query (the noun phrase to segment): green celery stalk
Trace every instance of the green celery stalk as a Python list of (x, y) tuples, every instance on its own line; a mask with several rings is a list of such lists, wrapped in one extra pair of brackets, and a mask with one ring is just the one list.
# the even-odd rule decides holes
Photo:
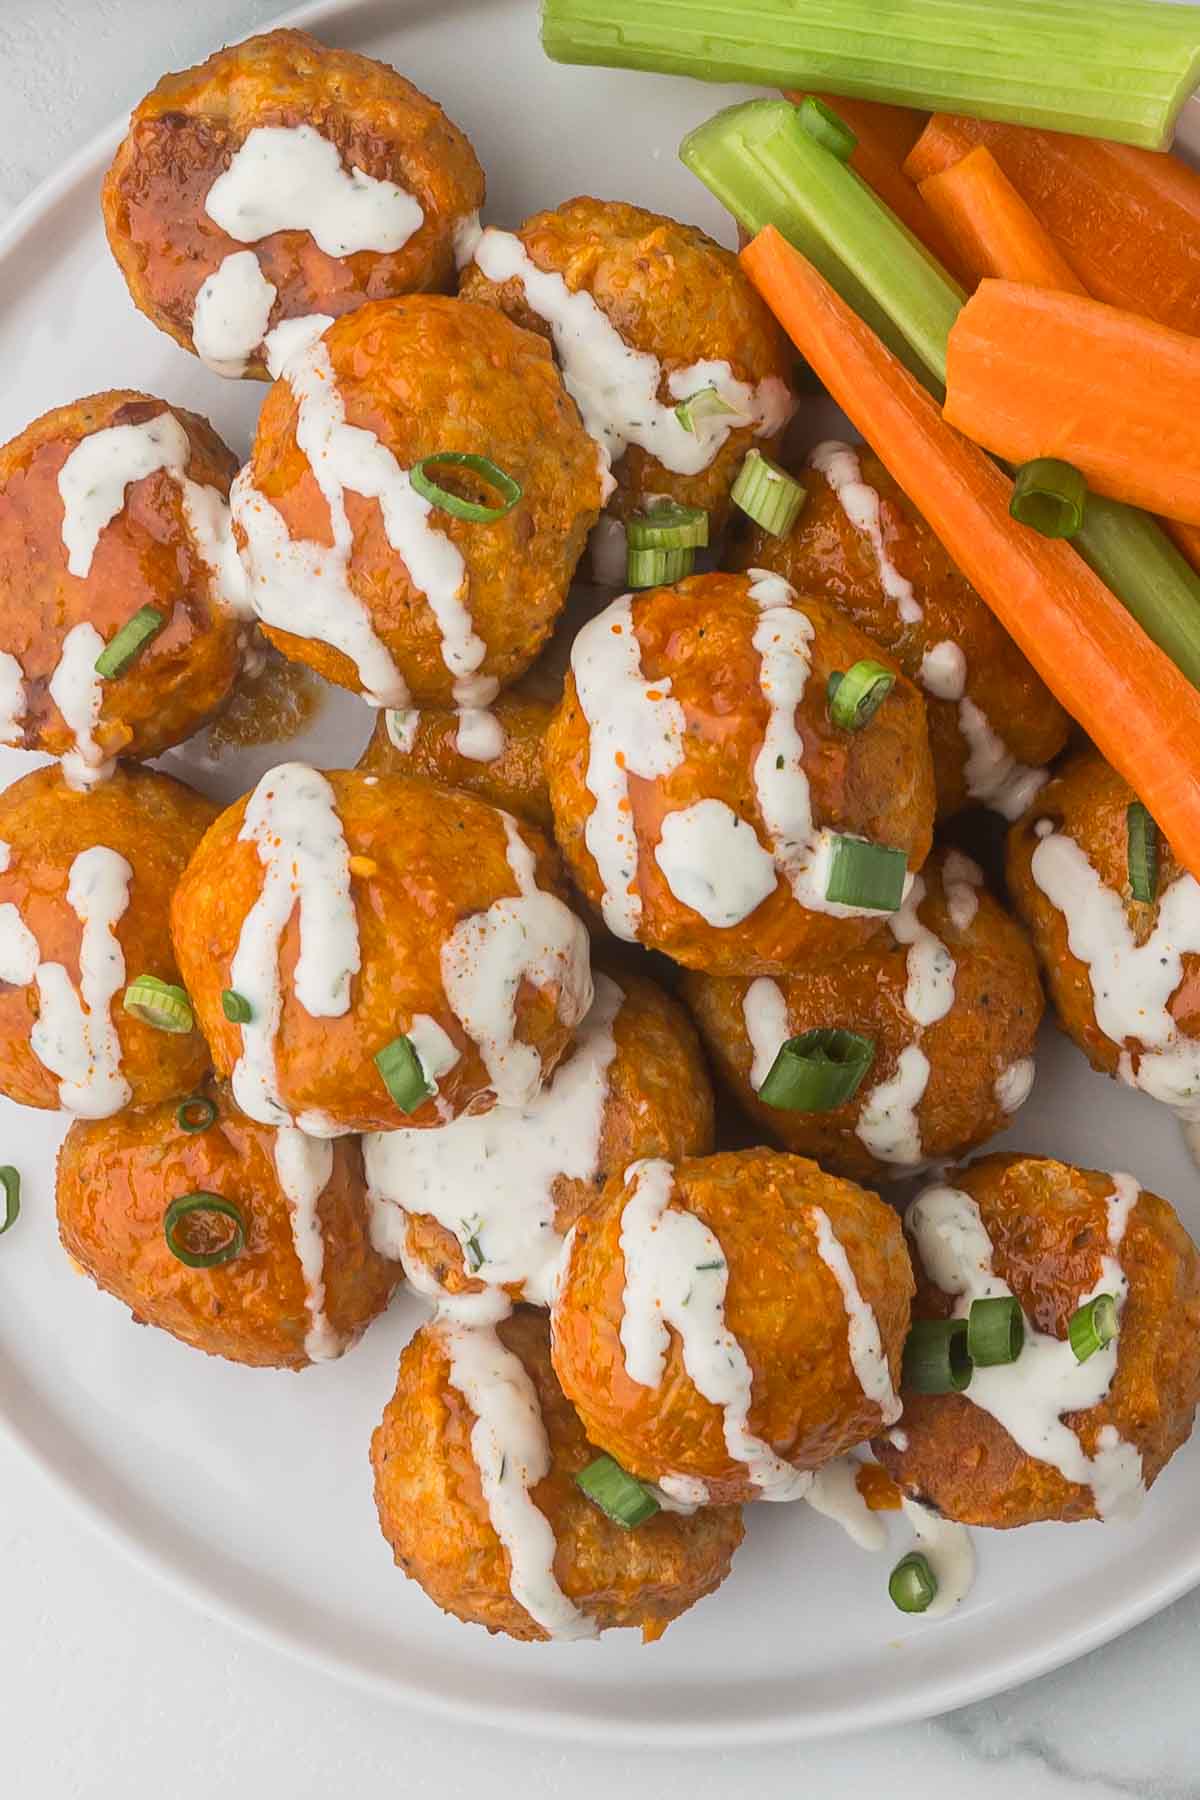
[[(873, 326), (893, 349), (897, 340), (907, 347), (906, 365), (932, 392), (944, 392), (948, 335), (964, 299), (962, 290), (853, 171), (799, 127), (797, 110), (784, 100), (749, 102), (722, 112), (684, 139), (679, 156), (751, 232), (771, 223), (814, 263), (843, 299)], [(1090, 494), (1084, 524), (1071, 543), (1195, 687), (1200, 688), (1200, 578), (1150, 515)]]
[(1200, 78), (1200, 20), (1194, 8), (1146, 0), (543, 0), (542, 42), (548, 56), (559, 61), (653, 70), (708, 79), (808, 89), (1101, 137), (1159, 150), (1169, 145), (1179, 110)]

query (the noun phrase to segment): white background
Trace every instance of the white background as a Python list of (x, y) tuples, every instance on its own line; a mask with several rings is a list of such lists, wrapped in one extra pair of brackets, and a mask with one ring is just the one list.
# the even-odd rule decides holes
[[(1034, 1800), (1080, 1791), (1160, 1798), (1200, 1795), (1200, 1718), (1195, 1699), (1195, 1647), (1200, 1598), (1184, 1601), (1154, 1623), (1061, 1675), (934, 1724), (800, 1748), (731, 1755), (572, 1750), (460, 1725), (435, 1724), (331, 1682), (183, 1606), (95, 1539), (23, 1463), (0, 1451), (0, 1766), (5, 1796), (159, 1796), (166, 1800), (211, 1800), (212, 1794), (308, 1797), (337, 1787), (357, 1800), (388, 1796), (563, 1795), (740, 1800), (753, 1786), (814, 1796), (921, 1795), (937, 1800), (970, 1786), (973, 1800), (1020, 1791)], [(0, 0), (0, 214), (10, 209), (99, 126), (134, 103), (165, 69), (194, 62), (221, 41), (246, 35), (278, 9), (272, 0)], [(805, 1629), (804, 1596), (796, 1596), (797, 1630)]]

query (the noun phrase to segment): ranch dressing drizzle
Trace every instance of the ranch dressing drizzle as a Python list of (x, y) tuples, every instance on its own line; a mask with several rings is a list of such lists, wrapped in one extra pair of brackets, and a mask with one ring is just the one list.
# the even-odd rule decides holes
[(441, 948), (442, 983), (451, 1008), (478, 1047), (499, 1105), (527, 1105), (542, 1084), (543, 1072), (539, 1051), (517, 1039), (516, 1007), (520, 988), (526, 980), (541, 989), (557, 988), (557, 1017), (571, 1031), (584, 1019), (593, 1001), (588, 933), (581, 920), (556, 896), (538, 888), (535, 856), (510, 816), (501, 812), (505, 832), (507, 861), (518, 889), (518, 897), (497, 899), (486, 911), (461, 920)]
[(943, 884), (949, 915), (956, 930), (964, 934), (970, 927), (978, 911), (978, 890), (983, 884), (983, 875), (978, 865), (969, 857), (957, 850), (951, 850), (946, 853), (943, 865)]
[(1005, 1113), (1011, 1114), (1020, 1109), (1028, 1098), (1034, 1083), (1036, 1070), (1033, 1058), (1023, 1058), (1012, 1063), (997, 1076), (994, 1085), (995, 1099)]
[[(1031, 870), (1038, 887), (1065, 917), (1070, 952), (1086, 966), (1097, 1024), (1104, 1035), (1121, 1048), (1119, 1079), (1184, 1112), (1200, 1114), (1200, 1042), (1182, 1036), (1170, 1012), (1169, 1002), (1183, 979), (1183, 955), (1200, 952), (1200, 884), (1189, 874), (1179, 875), (1159, 898), (1154, 929), (1140, 946), (1127, 920), (1123, 898), (1104, 882), (1074, 838), (1052, 831), (1045, 820), (1037, 826), (1039, 841), (1032, 855)], [(1136, 1070), (1128, 1041), (1141, 1048)]]
[(8, 652), (0, 651), (0, 744), (19, 745), (23, 739), (22, 723), (27, 707), (22, 667), (16, 658)]
[(642, 909), (637, 891), (638, 845), (629, 792), (630, 774), (651, 780), (668, 774), (682, 762), (685, 719), (682, 707), (672, 698), (670, 678), (647, 682), (642, 675), (640, 650), (632, 615), (632, 597), (626, 594), (588, 622), (576, 636), (571, 653), (571, 665), (581, 709), (589, 727), (589, 753), (585, 780), (596, 803), (585, 825), (585, 844), (597, 867), (603, 889), (602, 911), (607, 928), (622, 939), (635, 942)]
[[(652, 1389), (662, 1381), (672, 1328), (679, 1335), (686, 1372), (700, 1394), (723, 1411), (725, 1444), (732, 1459), (745, 1465), (750, 1479), (766, 1501), (802, 1498), (811, 1485), (811, 1474), (794, 1469), (749, 1431), (748, 1416), (752, 1401), (752, 1374), (741, 1345), (725, 1325), (724, 1302), (728, 1276), (722, 1245), (697, 1216), (670, 1207), (674, 1172), (669, 1162), (653, 1159), (633, 1163), (625, 1176), (633, 1185), (623, 1210), (620, 1241), (625, 1273), (621, 1337), (626, 1371), (632, 1380)], [(674, 1493), (671, 1476), (660, 1483), (669, 1494)], [(681, 1496), (692, 1499), (692, 1489)]]
[(821, 443), (812, 450), (808, 459), (810, 465), (825, 477), (850, 524), (870, 543), (883, 593), (895, 603), (901, 621), (906, 624), (919, 624), (924, 615), (910, 582), (902, 576), (889, 557), (883, 538), (881, 499), (879, 493), (863, 481), (860, 462), (856, 450), (846, 443), (832, 440)]
[[(1026, 1318), (1024, 1348), (1015, 1363), (990, 1367), (977, 1366), (965, 1398), (993, 1416), (1027, 1454), (1055, 1468), (1068, 1481), (1091, 1488), (1099, 1517), (1131, 1516), (1144, 1496), (1140, 1454), (1108, 1425), (1099, 1432), (1096, 1456), (1089, 1458), (1061, 1415), (1093, 1409), (1109, 1394), (1118, 1365), (1119, 1337), (1079, 1364), (1068, 1341), (1040, 1332)], [(904, 1221), (927, 1275), (946, 1294), (955, 1297), (954, 1316), (965, 1319), (975, 1298), (1011, 1296), (1011, 1289), (992, 1269), (992, 1247), (975, 1200), (959, 1189), (937, 1185), (924, 1191), (908, 1208)], [(1120, 1312), (1129, 1290), (1117, 1253), (1140, 1190), (1131, 1176), (1117, 1174), (1107, 1203), (1108, 1239), (1096, 1288), (1078, 1298), (1081, 1306), (1102, 1292), (1114, 1295)]]
[(247, 362), (266, 335), (278, 290), (263, 274), (256, 255), (250, 249), (227, 255), (197, 291), (192, 318), (192, 344), (201, 361), (214, 373), (231, 379), (244, 375)]
[(852, 1366), (866, 1397), (878, 1406), (885, 1426), (892, 1425), (902, 1412), (902, 1404), (894, 1389), (874, 1310), (863, 1298), (847, 1253), (835, 1234), (827, 1214), (820, 1207), (810, 1206), (808, 1211), (816, 1233), (818, 1253), (837, 1281), (847, 1315), (849, 1348)]
[(597, 1636), (597, 1627), (565, 1596), (553, 1572), (557, 1543), (551, 1524), (533, 1500), (531, 1491), (552, 1471), (551, 1451), (534, 1385), (519, 1358), (503, 1346), (495, 1327), (510, 1311), (503, 1295), (498, 1295), (488, 1321), (470, 1325), (447, 1311), (439, 1314), (429, 1328), (438, 1335), (449, 1365), (449, 1384), (460, 1393), (475, 1417), (470, 1442), (492, 1528), (509, 1555), (509, 1591), (534, 1621), (553, 1639), (574, 1640)]
[(505, 730), (499, 718), (487, 708), (459, 708), (457, 714), (457, 729), (455, 743), (458, 754), (466, 759), (483, 763), (493, 762), (503, 755), (507, 741)]
[(336, 1359), (346, 1347), (342, 1337), (332, 1326), (325, 1309), (324, 1240), (318, 1209), (319, 1200), (333, 1173), (333, 1149), (331, 1143), (308, 1137), (292, 1126), (282, 1126), (277, 1130), (274, 1146), (274, 1161), (281, 1188), (290, 1206), (293, 1242), (304, 1279), (310, 1324), (305, 1337), (305, 1350), (311, 1362)]
[(965, 654), (959, 645), (951, 640), (941, 640), (924, 651), (920, 667), (920, 680), (927, 692), (947, 702), (956, 702), (962, 699), (965, 689), (967, 670)]
[(205, 211), (232, 239), (249, 245), (282, 230), (307, 231), (320, 249), (333, 258), (370, 250), (389, 254), (400, 250), (423, 224), (424, 212), (414, 196), (391, 182), (371, 177), (355, 166), (346, 171), (337, 145), (306, 123), (292, 127), (261, 126), (251, 130), (205, 198)]
[(87, 790), (112, 776), (116, 758), (107, 757), (93, 735), (102, 710), (105, 679), (95, 671), (95, 663), (105, 647), (103, 638), (92, 624), (85, 622), (73, 626), (64, 638), (59, 661), (48, 683), (48, 691), (67, 727), (74, 734), (75, 744), (62, 757), (62, 772), (67, 785), (78, 790)]
[(351, 893), (349, 853), (330, 784), (316, 771), (300, 763), (284, 763), (264, 776), (249, 798), (238, 841), (254, 843), (265, 872), (262, 889), (243, 922), (229, 977), (230, 987), (250, 1002), (252, 1018), (240, 1027), (242, 1048), (232, 1074), (233, 1097), (248, 1116), (277, 1127), (292, 1124), (291, 1116), (279, 1093), (274, 1048), (284, 1005), (279, 966), (281, 938), (294, 911), (299, 907), (300, 948), (293, 975), (294, 995), (312, 1018), (341, 1017), (349, 1010), (352, 977), (361, 967), (355, 904)]
[(1027, 767), (1016, 761), (979, 707), (965, 697), (959, 704), (959, 726), (968, 749), (965, 777), (969, 794), (1011, 822), (1020, 817), (1049, 778), (1047, 769)]
[[(127, 909), (133, 870), (124, 857), (101, 845), (77, 854), (69, 872), (67, 900), (81, 924), (78, 991), (62, 963), (42, 963), (38, 943), (12, 902), (0, 906), (0, 979), (22, 988), (36, 982), (39, 1010), (30, 1034), (30, 1045), (38, 1060), (59, 1079), (59, 1096), (62, 1107), (84, 1118), (103, 1118), (120, 1110), (132, 1098), (132, 1089), (121, 1072), (121, 1044), (111, 1013), (111, 1002), (125, 983), (125, 961), (114, 928)], [(4, 846), (4, 868), (8, 866), (9, 850)]]
[(861, 1464), (849, 1455), (832, 1459), (814, 1472), (811, 1486), (804, 1497), (810, 1507), (837, 1523), (856, 1545), (869, 1552), (879, 1552), (886, 1546), (887, 1534), (882, 1520), (868, 1506), (857, 1484), (857, 1472)]
[(293, 538), (277, 509), (252, 484), (250, 464), (236, 478), (231, 495), (232, 513), (246, 535), (245, 555), (254, 610), (263, 623), (329, 644), (353, 661), (369, 704), (406, 709), (408, 690), (389, 650), (374, 630), (368, 609), (350, 587), (348, 569), (353, 537), (344, 501), (347, 488), (378, 503), (387, 539), (431, 608), (441, 634), (443, 662), (455, 678), (454, 695), (462, 706), (487, 706), (499, 684), (477, 673), (487, 648), (475, 632), (465, 598), (468, 582), (465, 561), (452, 539), (429, 522), (434, 507), (413, 489), (409, 474), (374, 433), (348, 423), (328, 351), (320, 336), (303, 341), (318, 321), (314, 319), (272, 349), (297, 402), (296, 438), (328, 507), (333, 546)]
[(561, 274), (537, 268), (517, 235), (488, 227), (475, 247), (474, 260), (486, 278), (498, 284), (519, 280), (528, 306), (550, 326), (565, 385), (578, 407), (585, 428), (601, 447), (606, 500), (615, 486), (609, 471), (635, 443), (673, 472), (692, 476), (707, 469), (733, 429), (753, 427), (757, 436), (774, 436), (787, 423), (795, 406), (785, 382), (770, 376), (754, 387), (735, 378), (727, 361), (702, 361), (672, 372), (665, 380), (674, 404), (712, 386), (733, 411), (697, 421), (693, 432), (683, 428), (673, 408), (658, 399), (665, 372), (657, 356), (630, 347), (588, 291), (571, 292)]
[(916, 1544), (925, 1554), (937, 1583), (937, 1595), (921, 1616), (926, 1621), (944, 1617), (955, 1610), (969, 1594), (974, 1581), (976, 1565), (973, 1542), (966, 1527), (943, 1517), (901, 1493), (901, 1505), (904, 1515), (913, 1529)]
[(743, 997), (743, 1018), (753, 1055), (749, 1081), (756, 1094), (766, 1079), (783, 1044), (791, 1035), (785, 998), (776, 981), (766, 977), (754, 980)]
[(363, 1140), (373, 1243), (378, 1253), (402, 1260), (410, 1212), (431, 1215), (465, 1247), (471, 1241), (480, 1260), (464, 1255), (464, 1270), (491, 1286), (520, 1283), (524, 1300), (549, 1306), (563, 1243), (556, 1231), (554, 1186), (559, 1177), (591, 1182), (597, 1174), (603, 1121), (609, 1093), (609, 1072), (616, 1050), (612, 1027), (625, 998), (616, 983), (600, 973), (595, 978), (595, 999), (572, 1052), (558, 1065), (549, 1083), (520, 1109), (498, 1106), (483, 1114), (463, 1114), (436, 1131), (409, 1129), (367, 1135)]
[(872, 1155), (882, 1162), (906, 1168), (916, 1168), (924, 1159), (917, 1110), (927, 1088), (931, 1072), (930, 1061), (918, 1044), (910, 1044), (901, 1051), (895, 1073), (869, 1090), (864, 1099), (854, 1131)]
[(762, 846), (753, 827), (722, 801), (710, 798), (669, 814), (663, 819), (661, 840), (655, 849), (655, 859), (673, 895), (718, 929), (742, 923), (777, 887), (777, 874), (772, 856)]

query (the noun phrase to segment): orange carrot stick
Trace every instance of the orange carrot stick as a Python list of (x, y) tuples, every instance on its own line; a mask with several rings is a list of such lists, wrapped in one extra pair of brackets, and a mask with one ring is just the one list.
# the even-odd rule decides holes
[(975, 280), (991, 277), (1080, 294), (1087, 292), (1029, 207), (1011, 184), (986, 146), (978, 146), (949, 168), (922, 181), (918, 191), (955, 246), (958, 262), (970, 271)]
[(1017, 464), (1039, 457), (1058, 457), (1078, 467), (1096, 493), (1173, 518), (1200, 524), (1200, 340), (1090, 298), (998, 281), (984, 281), (956, 318), (948, 341), (945, 419), (981, 446)]
[(905, 163), (905, 173), (917, 183), (957, 162), (975, 145), (985, 144), (1049, 234), (1088, 292), (1100, 299), (1194, 335), (1200, 335), (1200, 174), (1178, 157), (1097, 140), (957, 116), (935, 115)]
[(1044, 538), (1012, 521), (1008, 509), (1013, 485), (988, 457), (944, 422), (935, 402), (804, 258), (774, 228), (767, 228), (742, 252), (741, 263), (802, 354), (930, 525), (968, 581), (976, 587), (1052, 691), (1146, 804), (1185, 866), (1200, 877), (1200, 691), (1193, 687), (1065, 541)]

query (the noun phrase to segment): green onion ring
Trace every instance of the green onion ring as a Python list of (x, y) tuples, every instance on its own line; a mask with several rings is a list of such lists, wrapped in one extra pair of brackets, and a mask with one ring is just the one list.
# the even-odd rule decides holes
[(710, 385), (689, 396), (674, 408), (675, 417), (684, 430), (694, 434), (697, 424), (708, 418), (736, 414), (737, 409), (724, 400), (715, 387)]
[(1088, 490), (1084, 476), (1071, 465), (1054, 458), (1040, 458), (1023, 465), (1017, 472), (1010, 504), (1010, 514), (1018, 522), (1049, 538), (1071, 538), (1082, 529), (1086, 515)]
[(973, 1301), (968, 1316), (967, 1351), (972, 1364), (977, 1367), (1001, 1366), (1015, 1362), (1023, 1349), (1025, 1330), (1020, 1305), (1012, 1295), (979, 1298)]
[(148, 644), (162, 629), (165, 623), (165, 614), (149, 605), (141, 607), (126, 624), (120, 628), (98, 657), (94, 665), (95, 672), (107, 679), (121, 676), (140, 655)]
[(771, 535), (784, 536), (789, 532), (805, 503), (806, 491), (800, 483), (756, 449), (750, 449), (731, 489), (731, 499), (738, 508)]
[(912, 1323), (903, 1354), (902, 1385), (912, 1392), (935, 1395), (965, 1392), (970, 1384), (974, 1367), (968, 1352), (968, 1323), (966, 1319), (919, 1319)]
[(835, 725), (852, 732), (860, 731), (872, 718), (894, 687), (896, 679), (895, 673), (876, 661), (864, 659), (856, 663), (844, 674), (836, 672), (830, 676), (827, 685), (827, 699), (831, 718)]
[(1068, 1325), (1068, 1337), (1077, 1362), (1084, 1363), (1095, 1353), (1115, 1340), (1119, 1333), (1119, 1323), (1115, 1296), (1105, 1293), (1096, 1296), (1073, 1314)]
[(3, 1188), (5, 1203), (4, 1217), (0, 1227), (1, 1236), (15, 1224), (20, 1212), (20, 1176), (16, 1168), (10, 1165), (0, 1166), (0, 1184)]
[(705, 548), (709, 540), (709, 517), (705, 509), (669, 501), (649, 507), (630, 517), (626, 524), (627, 546), (632, 550), (660, 549), (665, 550)]
[[(409, 480), (414, 490), (432, 505), (465, 522), (492, 523), (504, 518), (522, 498), (523, 486), (488, 457), (469, 453), (445, 451), (422, 458), (409, 469)], [(503, 505), (490, 506), (467, 500), (440, 486), (426, 471), (433, 465), (447, 465), (469, 469), (503, 496)]]
[(194, 1094), (180, 1103), (176, 1112), (176, 1122), (179, 1129), (188, 1135), (198, 1134), (208, 1129), (218, 1117), (218, 1107), (211, 1099), (202, 1094)]
[(758, 1091), (758, 1098), (765, 1104), (782, 1110), (812, 1113), (831, 1111), (852, 1099), (873, 1063), (876, 1049), (874, 1039), (848, 1030), (822, 1028), (785, 1041)]
[(1127, 863), (1129, 884), (1133, 900), (1144, 903), (1152, 903), (1157, 897), (1159, 878), (1159, 834), (1156, 824), (1148, 810), (1140, 801), (1134, 801), (1127, 807)]
[(846, 835), (834, 834), (825, 896), (828, 901), (873, 911), (896, 912), (902, 903), (907, 865), (906, 852)]
[[(173, 1255), (187, 1267), (199, 1269), (216, 1267), (234, 1260), (244, 1248), (246, 1239), (245, 1222), (240, 1208), (234, 1203), (214, 1193), (198, 1190), (178, 1197), (169, 1204), (164, 1214), (163, 1224), (166, 1243)], [(210, 1252), (191, 1252), (178, 1240), (177, 1229), (182, 1220), (194, 1213), (208, 1213), (222, 1215), (233, 1223), (234, 1229), (227, 1243)]]
[(645, 1485), (627, 1473), (610, 1455), (600, 1455), (584, 1469), (575, 1474), (574, 1480), (583, 1493), (614, 1523), (624, 1529), (633, 1529), (660, 1512), (660, 1503)]
[(401, 1111), (407, 1115), (418, 1109), (435, 1091), (429, 1082), (416, 1051), (408, 1037), (401, 1034), (376, 1053), (373, 1059), (392, 1100)]
[(889, 1578), (888, 1591), (893, 1604), (904, 1613), (919, 1614), (928, 1610), (938, 1593), (938, 1584), (930, 1563), (924, 1554), (914, 1551), (906, 1555), (896, 1564)]
[(124, 1010), (153, 1028), (172, 1034), (187, 1034), (194, 1030), (194, 1016), (187, 993), (181, 986), (166, 982), (154, 976), (142, 974), (126, 988), (122, 1002)]
[(231, 989), (224, 989), (221, 995), (222, 1008), (226, 1019), (235, 1024), (246, 1024), (253, 1020), (253, 1009), (249, 1001), (239, 993)]
[(638, 549), (628, 548), (626, 579), (630, 589), (645, 589), (672, 585), (691, 574), (694, 567), (694, 551), (690, 548), (658, 548)]
[(814, 95), (807, 95), (798, 108), (799, 123), (808, 134), (843, 163), (848, 163), (859, 143), (856, 134), (834, 110)]

